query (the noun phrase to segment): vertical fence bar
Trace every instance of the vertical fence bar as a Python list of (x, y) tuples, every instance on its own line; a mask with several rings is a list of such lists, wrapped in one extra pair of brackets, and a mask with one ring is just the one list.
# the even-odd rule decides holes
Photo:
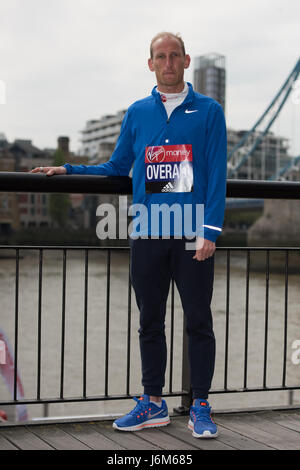
[(246, 293), (245, 314), (245, 337), (244, 358), (244, 387), (246, 390), (247, 386), (247, 379), (248, 357), (248, 334), (249, 312), (249, 284), (250, 262), (250, 250), (247, 250), (247, 258), (246, 279)]
[(188, 412), (192, 403), (192, 392), (191, 388), (190, 369), (189, 361), (188, 346), (188, 337), (186, 329), (186, 317), (184, 314), (183, 321), (183, 331), (182, 354), (182, 391), (187, 392), (187, 395), (183, 395), (181, 401), (181, 405), (178, 409), (178, 412), (184, 414)]
[(174, 335), (174, 280), (172, 277), (171, 286), (171, 315), (170, 336), (170, 363), (169, 384), (169, 392), (172, 393), (173, 389), (173, 365)]
[(225, 352), (224, 357), (225, 355), (224, 370), (224, 389), (227, 390), (228, 382), (228, 358), (229, 336), (229, 316), (230, 294), (230, 260), (231, 252), (229, 248), (227, 251), (226, 278), (226, 315), (225, 338)]
[(111, 252), (109, 248), (107, 250), (107, 288), (106, 309), (106, 337), (105, 358), (105, 396), (109, 395), (108, 394), (108, 383), (109, 363), (109, 323), (110, 317), (109, 319), (110, 313), (110, 278), (111, 256)]
[(129, 395), (130, 393), (130, 374), (131, 352), (131, 285), (130, 264), (130, 255), (129, 258), (129, 262), (128, 283), (128, 306), (127, 327), (127, 363), (126, 384), (126, 394)]
[(37, 398), (39, 401), (40, 397), (40, 393), (41, 373), (41, 325), (42, 295), (42, 282), (43, 260), (43, 250), (41, 247), (39, 250), (39, 266), (38, 289), (38, 343), (37, 347), (38, 351), (37, 360)]
[(16, 259), (15, 282), (15, 327), (14, 350), (14, 360), (15, 364), (14, 371), (14, 393), (13, 391), (14, 401), (18, 400), (17, 399), (17, 384), (18, 362), (18, 337), (19, 303), (19, 250), (17, 247), (16, 252)]
[(64, 390), (64, 359), (65, 337), (65, 310), (66, 288), (66, 255), (67, 257), (66, 249), (63, 249), (63, 269), (62, 290), (62, 324), (61, 345), (61, 367), (60, 388), (60, 398), (63, 398)]
[(270, 266), (270, 253), (268, 249), (266, 252), (266, 283), (265, 304), (265, 319), (264, 340), (264, 352), (263, 373), (263, 388), (266, 388), (267, 372), (267, 359), (268, 349), (268, 331), (269, 309), (269, 288)]
[(86, 388), (87, 368), (87, 326), (88, 304), (88, 263), (89, 259), (88, 258), (88, 249), (85, 249), (85, 265), (84, 288), (84, 327), (83, 350), (83, 397), (86, 398)]
[(284, 339), (283, 360), (283, 370), (282, 387), (286, 387), (286, 368), (287, 346), (287, 332), (288, 310), (288, 281), (289, 259), (289, 252), (287, 249), (285, 252), (285, 291), (284, 312)]

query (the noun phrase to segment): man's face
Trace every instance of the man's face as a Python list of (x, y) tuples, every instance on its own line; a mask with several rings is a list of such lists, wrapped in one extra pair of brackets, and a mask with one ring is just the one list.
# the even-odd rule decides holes
[(176, 39), (172, 37), (167, 36), (157, 39), (153, 44), (152, 50), (153, 52), (153, 57), (148, 60), (149, 69), (155, 73), (159, 90), (163, 92), (174, 92), (174, 93), (182, 91), (183, 83), (184, 69), (188, 68), (190, 63), (190, 59), (189, 55), (184, 55), (180, 42)]

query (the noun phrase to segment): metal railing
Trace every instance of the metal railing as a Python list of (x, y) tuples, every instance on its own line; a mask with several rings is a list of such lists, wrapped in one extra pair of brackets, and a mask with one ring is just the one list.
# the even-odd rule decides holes
[[(109, 392), (109, 351), (111, 338), (110, 333), (110, 320), (111, 308), (110, 304), (111, 290), (111, 253), (128, 252), (129, 248), (124, 247), (116, 248), (99, 247), (49, 246), (0, 246), (0, 255), (2, 250), (10, 250), (15, 253), (15, 301), (14, 324), (14, 388), (12, 401), (0, 401), (0, 405), (21, 404), (55, 403), (81, 401), (91, 401), (128, 398), (132, 396), (130, 389), (131, 351), (132, 293), (129, 270), (127, 277), (127, 304), (125, 310), (127, 310), (126, 353), (126, 382), (124, 393), (112, 396)], [(43, 260), (45, 251), (61, 251), (62, 255), (61, 302), (60, 358), (59, 373), (59, 396), (43, 398), (41, 396), (41, 383), (42, 373), (41, 369), (42, 341), (41, 329), (42, 325)], [(38, 253), (38, 294), (37, 317), (37, 356), (36, 393), (35, 397), (19, 400), (17, 386), (18, 380), (19, 348), (19, 338), (20, 334), (19, 323), (19, 300), (20, 252), (29, 251)], [(64, 392), (65, 362), (66, 307), (67, 266), (68, 254), (75, 251), (84, 253), (84, 269), (83, 330), (82, 367), (82, 395), (78, 397), (67, 397)], [(87, 396), (87, 333), (88, 311), (88, 277), (90, 253), (96, 251), (105, 253), (106, 261), (106, 298), (102, 300), (105, 304), (105, 334), (104, 375), (99, 380), (103, 385), (104, 395)], [(174, 283), (172, 283), (171, 340), (170, 361), (173, 362), (174, 318)], [(188, 392), (173, 391), (172, 380), (173, 368), (171, 365), (169, 380), (169, 395), (179, 396)]]
[[(131, 348), (132, 324), (132, 291), (128, 268), (127, 277), (127, 286), (126, 375), (124, 393), (111, 394), (109, 389), (110, 367), (109, 353), (111, 344), (110, 320), (111, 276), (112, 271), (111, 254), (118, 252), (128, 252), (129, 248), (124, 247), (50, 246), (6, 246), (0, 246), (0, 256), (2, 250), (14, 251), (15, 267), (14, 287), (15, 291), (14, 332), (14, 379), (13, 396), (11, 400), (0, 400), (0, 405), (79, 402), (126, 399), (136, 395), (131, 386), (132, 353)], [(289, 268), (290, 257), (299, 252), (300, 247), (219, 247), (216, 252), (224, 255), (226, 260), (226, 268), (224, 305), (225, 321), (224, 325), (223, 378), (222, 386), (212, 389), (210, 394), (218, 394), (278, 390), (300, 390), (300, 383), (289, 385), (286, 380), (288, 316)], [(60, 368), (59, 395), (42, 397), (41, 392), (42, 369), (41, 360), (43, 349), (41, 332), (43, 317), (42, 306), (43, 284), (43, 266), (44, 252), (58, 249), (62, 254)], [(38, 252), (37, 356), (36, 389), (35, 396), (20, 399), (18, 395), (19, 343), (20, 332), (19, 317), (20, 274), (20, 250), (25, 251), (29, 250)], [(66, 396), (64, 384), (66, 360), (65, 356), (67, 269), (68, 254), (72, 251), (84, 252), (84, 311), (82, 363), (82, 393), (78, 396)], [(89, 286), (89, 256), (92, 251), (106, 253), (106, 278), (105, 319), (104, 393), (91, 395), (87, 393), (87, 338)], [(130, 194), (132, 190), (130, 178), (116, 177), (80, 176), (76, 175), (45, 177), (47, 176), (19, 173), (0, 173), (0, 192), (53, 192), (117, 194)], [(249, 387), (248, 380), (249, 358), (249, 315), (251, 258), (256, 252), (265, 254), (264, 324), (263, 359), (261, 366), (263, 371), (261, 384)], [(245, 282), (245, 306), (244, 329), (238, 333), (244, 337), (243, 362), (243, 382), (241, 386), (231, 386), (228, 371), (230, 362), (229, 353), (231, 310), (231, 268), (232, 256), (238, 252), (245, 253), (246, 257)], [(269, 331), (270, 254), (283, 253), (284, 314), (282, 356), (282, 375), (275, 385), (269, 386), (267, 378), (269, 359), (268, 355)], [(251, 198), (300, 199), (300, 182), (274, 182), (229, 180), (227, 186), (227, 197)], [(180, 390), (174, 390), (174, 332), (175, 288), (173, 280), (171, 284), (170, 304), (169, 373), (167, 389), (163, 396), (182, 396), (182, 411), (191, 401), (188, 367), (186, 334), (182, 330), (182, 382)]]
[[(21, 172), (0, 172), (0, 192), (7, 192), (67, 193), (104, 194), (132, 194), (132, 181), (130, 177), (109, 177), (98, 175), (55, 175), (48, 177), (44, 174), (36, 174)], [(300, 182), (282, 181), (244, 180), (227, 180), (227, 192), (226, 196), (229, 198), (282, 199), (300, 199)]]

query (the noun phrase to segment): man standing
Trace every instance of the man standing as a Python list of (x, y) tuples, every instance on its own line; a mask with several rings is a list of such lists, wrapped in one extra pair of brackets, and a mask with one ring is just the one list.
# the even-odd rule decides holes
[[(94, 174), (127, 176), (133, 164), (133, 203), (143, 204), (148, 210), (149, 218), (144, 225), (146, 231), (131, 237), (131, 279), (140, 313), (140, 325), (139, 334), (144, 394), (139, 398), (133, 411), (113, 422), (115, 430), (134, 431), (147, 427), (166, 426), (170, 422), (166, 402), (161, 398), (164, 385), (167, 353), (166, 349), (165, 326), (166, 303), (172, 276), (179, 291), (186, 319), (189, 348), (190, 374), (193, 399), (188, 426), (196, 438), (217, 436), (217, 428), (210, 415), (211, 408), (207, 400), (214, 372), (215, 354), (215, 340), (210, 306), (213, 288), (215, 242), (222, 229), (224, 214), (226, 190), (227, 149), (225, 120), (221, 106), (211, 98), (194, 92), (192, 85), (184, 81), (184, 70), (190, 66), (190, 60), (181, 37), (165, 31), (153, 37), (150, 48), (149, 69), (155, 73), (157, 83), (150, 96), (131, 105), (124, 118), (119, 138), (110, 161), (100, 165), (66, 165), (59, 167), (35, 168), (33, 172), (44, 171), (47, 175), (58, 174)], [(163, 205), (179, 208), (167, 228), (163, 221), (153, 223), (152, 208)], [(187, 209), (193, 223), (193, 230), (186, 229), (183, 223)], [(194, 252), (187, 248), (187, 239), (193, 235), (197, 237)], [(200, 225), (196, 215), (197, 207), (204, 207), (203, 221)]]

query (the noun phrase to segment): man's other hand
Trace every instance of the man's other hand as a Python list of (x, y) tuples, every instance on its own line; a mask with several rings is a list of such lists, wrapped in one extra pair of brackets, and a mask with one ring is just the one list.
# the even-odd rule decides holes
[(50, 167), (37, 167), (29, 171), (32, 173), (44, 173), (48, 176), (50, 176), (56, 174), (66, 174), (67, 172), (66, 168), (63, 166), (54, 166)]
[(215, 243), (209, 240), (199, 237), (197, 237), (196, 244), (196, 250), (195, 254), (193, 258), (199, 261), (202, 261), (210, 257), (215, 253), (216, 247)]

